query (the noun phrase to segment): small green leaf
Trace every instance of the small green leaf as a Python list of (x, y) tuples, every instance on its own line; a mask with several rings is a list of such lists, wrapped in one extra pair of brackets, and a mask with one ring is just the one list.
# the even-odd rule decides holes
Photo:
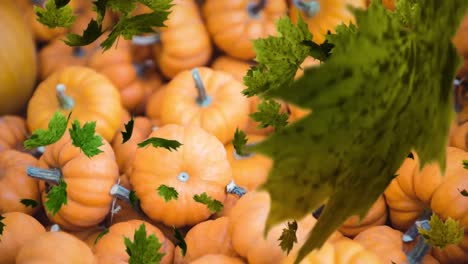
[(96, 245), (99, 240), (105, 235), (109, 233), (109, 229), (107, 228), (106, 228), (100, 233), (99, 233), (94, 242), (94, 245)]
[(166, 149), (170, 151), (175, 150), (181, 146), (183, 145), (179, 142), (175, 140), (168, 140), (163, 138), (151, 137), (153, 138), (149, 138), (142, 142), (138, 144), (138, 147), (141, 148), (146, 147), (146, 146), (151, 144), (153, 147), (157, 148), (161, 147)]
[(233, 146), (238, 156), (248, 156), (248, 154), (245, 150), (245, 146), (248, 140), (247, 141), (246, 134), (241, 130), (240, 130), (237, 128), (234, 135), (234, 139), (232, 141)]
[[(41, 23), (45, 25), (50, 28), (64, 27), (67, 28), (73, 25), (76, 18), (73, 13), (73, 9), (69, 6), (63, 4), (67, 1), (48, 0), (45, 4), (45, 8), (40, 7), (38, 6), (34, 6), (34, 10), (38, 18), (37, 20)], [(60, 2), (57, 5), (56, 2)]]
[(131, 190), (133, 191), (130, 191), (129, 196), (130, 203), (132, 207), (137, 209), (140, 208), (140, 201), (135, 192), (135, 191)]
[(103, 152), (99, 147), (104, 145), (102, 139), (99, 135), (95, 135), (96, 121), (90, 122), (86, 122), (81, 129), (79, 120), (74, 120), (72, 126), (69, 130), (72, 141), (72, 144), (76, 147), (80, 148), (87, 157), (91, 157)]
[(174, 236), (177, 241), (176, 247), (177, 246), (179, 246), (181, 250), (182, 256), (185, 256), (187, 251), (187, 245), (184, 239), (184, 238), (178, 229), (174, 226), (173, 228), (174, 232)]
[(260, 123), (258, 127), (261, 128), (265, 128), (271, 126), (275, 128), (275, 131), (279, 131), (287, 125), (288, 115), (287, 113), (280, 113), (281, 105), (277, 102), (273, 100), (263, 100), (258, 106), (258, 111), (249, 115), (254, 120)]
[(3, 235), (3, 232), (6, 225), (3, 223), (3, 221), (5, 218), (4, 216), (0, 215), (0, 236)]
[(128, 123), (124, 125), (125, 129), (126, 130), (121, 132), (123, 140), (122, 144), (128, 141), (131, 137), (133, 132), (134, 126), (134, 120), (133, 116), (132, 116)]
[(162, 246), (156, 235), (152, 234), (147, 237), (146, 229), (144, 224), (141, 224), (138, 230), (135, 230), (133, 242), (128, 238), (124, 236), (124, 242), (126, 247), (126, 251), (130, 258), (128, 262), (130, 264), (159, 264), (165, 253), (158, 253)]
[(164, 198), (166, 202), (168, 202), (173, 199), (176, 200), (178, 199), (178, 193), (175, 188), (164, 185), (160, 185), (157, 189), (159, 195)]
[(467, 197), (468, 197), (468, 191), (465, 189), (461, 190), (459, 190), (461, 195)]
[(34, 208), (38, 206), (39, 205), (38, 201), (31, 199), (21, 199), (20, 202), (27, 207), (30, 206), (32, 208)]
[(210, 197), (204, 191), (202, 194), (198, 195), (194, 195), (193, 198), (196, 202), (204, 204), (207, 206), (211, 213), (215, 213), (220, 212), (223, 208), (223, 204), (219, 201)]
[(59, 212), (62, 206), (67, 204), (67, 185), (65, 181), (61, 178), (58, 184), (58, 185), (53, 186), (47, 194), (46, 196), (47, 200), (44, 204), (47, 211), (54, 216)]
[(295, 220), (287, 223), (287, 228), (284, 228), (280, 237), (278, 240), (280, 241), (280, 246), (282, 250), (287, 252), (288, 255), (290, 252), (294, 245), (294, 244), (298, 242), (296, 234), (298, 228), (298, 224)]
[(87, 27), (83, 32), (83, 35), (80, 35), (72, 33), (67, 34), (64, 43), (70, 46), (85, 46), (90, 44), (97, 40), (104, 32), (102, 32), (102, 26), (98, 24), (97, 20), (92, 19), (89, 23)]
[(26, 140), (25, 140), (23, 144), (26, 149), (31, 149), (52, 144), (60, 140), (64, 134), (66, 130), (71, 113), (66, 117), (62, 115), (60, 111), (56, 111), (51, 119), (48, 124), (48, 130), (38, 129)]
[(468, 169), (468, 160), (463, 160), (462, 163), (464, 168), (467, 169)]
[(321, 61), (325, 61), (331, 56), (331, 52), (334, 47), (334, 45), (327, 40), (323, 43), (319, 45), (310, 40), (306, 40), (301, 43), (311, 48), (310, 49), (309, 56)]
[(461, 243), (463, 239), (464, 235), (464, 228), (459, 226), (459, 222), (449, 217), (445, 222), (441, 219), (435, 214), (433, 214), (429, 222), (430, 230), (419, 227), (418, 226), (418, 230), (421, 236), (426, 239), (427, 243), (432, 246), (438, 248), (443, 249), (449, 245), (457, 245)]

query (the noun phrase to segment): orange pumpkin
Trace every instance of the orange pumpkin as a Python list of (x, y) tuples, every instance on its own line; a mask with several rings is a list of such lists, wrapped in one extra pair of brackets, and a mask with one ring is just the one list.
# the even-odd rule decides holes
[(358, 216), (353, 216), (347, 219), (342, 225), (339, 229), (340, 232), (346, 236), (353, 237), (357, 235), (367, 229), (372, 227), (385, 224), (388, 215), (387, 208), (385, 200), (382, 195), (374, 204), (370, 209), (365, 217), (361, 221)]
[(249, 103), (248, 99), (242, 95), (243, 85), (228, 74), (220, 71), (214, 71), (210, 68), (202, 67), (189, 71), (184, 71), (179, 74), (167, 84), (162, 100), (160, 111), (161, 115), (160, 119), (163, 124), (197, 125), (214, 135), (224, 144), (233, 139), (236, 128), (243, 129), (246, 127), (248, 121)]
[(222, 55), (215, 59), (212, 64), (211, 67), (213, 70), (222, 71), (226, 72), (230, 74), (237, 80), (243, 83), (243, 79), (247, 72), (254, 64), (253, 62), (249, 62), (238, 59), (228, 56)]
[(147, 116), (153, 119), (159, 120), (161, 116), (161, 103), (164, 96), (164, 93), (166, 89), (166, 85), (164, 85), (164, 86), (159, 89), (158, 89), (151, 94), (148, 99), (146, 106), (145, 112)]
[(219, 254), (209, 254), (211, 255), (206, 255), (199, 258), (194, 261), (190, 262), (190, 264), (210, 264), (214, 263), (231, 264), (246, 264), (243, 260), (239, 258), (235, 258)]
[(208, 30), (216, 46), (232, 57), (246, 60), (255, 58), (252, 41), (253, 39), (263, 38), (276, 34), (275, 21), (287, 13), (287, 6), (285, 0), (261, 0), (257, 1), (241, 0), (206, 0), (203, 6), (203, 14), (205, 18)]
[(96, 131), (108, 141), (111, 141), (121, 123), (122, 117), (122, 107), (120, 103), (120, 96), (118, 91), (112, 83), (104, 76), (88, 68), (75, 66), (70, 66), (61, 71), (57, 72), (50, 76), (39, 85), (35, 91), (29, 103), (27, 111), (27, 124), (30, 131), (34, 131), (39, 128), (46, 129), (49, 121), (56, 111), (59, 110), (66, 116), (72, 110), (71, 120), (78, 119), (82, 124), (88, 121), (96, 121)]
[(158, 240), (162, 245), (158, 252), (165, 253), (160, 263), (161, 264), (168, 264), (173, 262), (173, 256), (174, 246), (171, 241), (167, 239), (161, 231), (156, 227), (146, 222), (138, 220), (130, 220), (132, 221), (123, 222), (113, 225), (109, 228), (109, 232), (103, 236), (96, 244), (93, 249), (95, 255), (98, 263), (103, 264), (123, 264), (128, 263), (129, 257), (126, 251), (126, 247), (124, 243), (124, 237), (126, 237), (133, 241), (135, 231), (138, 230), (141, 225), (144, 224), (147, 236), (154, 235), (156, 236)]
[(468, 229), (468, 200), (460, 194), (460, 190), (468, 189), (468, 172), (463, 165), (463, 160), (468, 160), (468, 152), (452, 147), (447, 147), (446, 170), (444, 177), (440, 172), (440, 168), (436, 163), (432, 163), (425, 166), (419, 172), (419, 162), (418, 157), (414, 151), (412, 157), (407, 158), (397, 172), (398, 176), (391, 183), (385, 192), (386, 201), (389, 207), (390, 219), (394, 227), (404, 231), (410, 227), (416, 219), (425, 209), (429, 209), (444, 219), (450, 217), (460, 222), (460, 226), (465, 228), (465, 238), (459, 246), (451, 245), (444, 250), (434, 249), (434, 256), (443, 263), (463, 263), (468, 261)]
[(105, 227), (101, 226), (96, 226), (91, 228), (79, 231), (76, 231), (66, 232), (74, 236), (87, 244), (90, 249), (93, 249), (97, 238), (105, 229)]
[(348, 24), (354, 21), (354, 17), (348, 8), (348, 4), (354, 7), (365, 8), (365, 0), (314, 0), (310, 1), (300, 0), (289, 0), (290, 4), (289, 15), (293, 23), (297, 24), (297, 14), (299, 11), (303, 20), (307, 23), (309, 31), (311, 32), (313, 36), (312, 40), (319, 44), (323, 43), (325, 40), (325, 36), (328, 31), (335, 32), (335, 27), (343, 23)]
[(32, 35), (23, 19), (21, 14), (17, 8), (15, 1), (11, 0), (0, 1), (0, 36), (1, 42), (0, 57), (2, 72), (0, 75), (0, 82), (1, 86), (0, 93), (0, 115), (15, 114), (22, 111), (31, 95), (35, 85), (37, 68), (36, 51)]
[(1, 221), (5, 225), (2, 233), (0, 236), (0, 263), (14, 263), (17, 255), (21, 247), (45, 232), (45, 228), (34, 218), (30, 215), (19, 212), (10, 212), (0, 215), (5, 218)]
[(31, 199), (39, 202), (40, 198), (38, 186), (38, 181), (29, 177), (26, 173), (26, 168), (29, 166), (37, 166), (37, 160), (31, 155), (13, 150), (7, 150), (0, 153), (0, 189), (2, 190), (0, 193), (0, 213), (11, 212), (20, 212), (32, 215), (37, 211), (39, 207), (32, 208), (26, 206), (20, 202), (23, 199)]
[[(54, 216), (48, 213), (49, 219), (63, 228), (69, 230), (79, 230), (97, 225), (105, 218), (109, 211), (113, 197), (111, 196), (110, 191), (112, 187), (117, 181), (119, 176), (118, 167), (115, 161), (115, 157), (111, 147), (106, 141), (103, 141), (104, 145), (100, 147), (103, 152), (90, 158), (85, 155), (80, 149), (73, 146), (68, 132), (57, 142), (48, 146), (39, 161), (39, 167), (46, 170), (36, 169), (28, 170), (28, 175), (44, 179), (41, 175), (50, 174), (50, 169), (57, 169), (61, 170), (52, 177), (48, 177), (49, 181), (58, 182), (61, 177), (67, 185), (67, 204), (62, 206), (58, 213)], [(48, 182), (40, 181), (40, 187), (43, 202), (48, 201), (46, 196), (50, 186)]]
[(5, 115), (5, 116), (0, 117), (0, 152), (10, 149), (23, 150), (23, 143), (26, 139), (28, 134), (25, 121), (22, 117), (16, 116)]
[(215, 220), (209, 220), (198, 224), (191, 228), (184, 238), (187, 245), (187, 251), (185, 256), (182, 256), (180, 247), (176, 247), (175, 252), (174, 264), (187, 264), (205, 255), (216, 254), (224, 255), (230, 257), (235, 257), (239, 255), (232, 249), (231, 238), (228, 233), (229, 217), (222, 217)]
[(160, 36), (160, 43), (156, 45), (154, 50), (155, 58), (163, 75), (169, 78), (173, 78), (180, 72), (196, 67), (206, 65), (210, 59), (212, 54), (212, 48), (209, 35), (201, 17), (199, 9), (194, 0), (175, 0), (171, 2), (175, 5), (171, 8), (171, 13), (165, 23), (166, 27), (159, 28)]
[(464, 56), (464, 57), (468, 58), (468, 13), (466, 14), (464, 18), (460, 27), (455, 36), (453, 40), (454, 44), (458, 51), (460, 55)]
[(16, 258), (16, 264), (44, 263), (53, 264), (59, 264), (63, 263), (72, 264), (95, 264), (96, 262), (91, 250), (85, 243), (74, 236), (61, 231), (52, 231), (50, 232), (46, 232), (35, 239), (31, 240), (22, 247), (21, 248)]
[(230, 212), (231, 214), (232, 209), (236, 204), (240, 197), (239, 195), (231, 193), (228, 193), (225, 200), (223, 204), (223, 208), (220, 212), (216, 213), (213, 217), (214, 219), (225, 216), (229, 216)]
[[(140, 201), (142, 210), (153, 220), (162, 222), (167, 225), (179, 227), (196, 224), (207, 219), (211, 214), (206, 205), (194, 201), (192, 197), (204, 192), (212, 198), (222, 202), (226, 197), (225, 189), (232, 177), (232, 173), (223, 144), (217, 138), (196, 126), (185, 127), (173, 124), (163, 126), (151, 133), (149, 137), (156, 137), (179, 141), (182, 145), (175, 151), (171, 151), (161, 148), (146, 147), (137, 149), (134, 157), (132, 173), (129, 178)], [(166, 202), (156, 190), (162, 184), (176, 189), (179, 199)]]

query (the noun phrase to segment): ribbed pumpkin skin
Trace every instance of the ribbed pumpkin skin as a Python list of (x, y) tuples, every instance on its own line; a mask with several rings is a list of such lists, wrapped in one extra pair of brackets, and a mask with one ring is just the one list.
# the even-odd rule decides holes
[(1, 43), (0, 54), (1, 69), (0, 76), (0, 115), (12, 114), (16, 114), (23, 110), (32, 93), (35, 84), (37, 71), (36, 48), (34, 43), (32, 34), (19, 10), (14, 0), (2, 0), (0, 3), (0, 39)]
[(235, 258), (223, 255), (217, 254), (212, 254), (210, 255), (206, 255), (191, 262), (189, 263), (192, 264), (212, 264), (216, 263), (223, 264), (244, 264), (246, 263), (239, 258)]
[(387, 206), (385, 200), (382, 195), (374, 204), (368, 212), (366, 216), (360, 221), (358, 216), (353, 216), (347, 219), (342, 225), (339, 229), (340, 232), (349, 237), (354, 237), (363, 231), (371, 227), (385, 224), (388, 215)]
[(6, 115), (1, 117), (0, 118), (0, 152), (9, 149), (13, 149), (22, 150), (24, 149), (23, 144), (24, 140), (26, 140), (28, 133), (25, 120), (19, 116)]

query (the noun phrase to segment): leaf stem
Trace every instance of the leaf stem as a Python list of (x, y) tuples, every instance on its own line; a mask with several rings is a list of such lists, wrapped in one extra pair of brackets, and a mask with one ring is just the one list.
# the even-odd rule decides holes
[(247, 193), (247, 190), (237, 185), (236, 184), (233, 179), (226, 187), (227, 194), (228, 193), (234, 194), (240, 197), (241, 197)]
[(45, 169), (28, 166), (26, 170), (27, 174), (31, 177), (53, 183), (57, 184), (59, 183), (62, 176), (60, 170), (56, 169)]
[(199, 105), (203, 107), (209, 106), (211, 102), (211, 98), (208, 96), (207, 96), (205, 87), (202, 81), (198, 68), (194, 68), (193, 70), (192, 68), (192, 77), (194, 81), (198, 92), (198, 96), (196, 100)]
[(132, 44), (138, 46), (146, 46), (153, 45), (160, 42), (160, 33), (155, 33), (157, 34), (142, 35), (138, 36), (138, 35), (133, 36), (132, 39)]
[(118, 184), (114, 184), (116, 185), (113, 185), (110, 191), (110, 194), (130, 204), (131, 204), (130, 199), (130, 191), (124, 187)]
[[(422, 236), (419, 236), (419, 238), (415, 246), (411, 251), (406, 254), (407, 255), (408, 263), (411, 264), (417, 264), (422, 263), (422, 261), (425, 255), (429, 252), (430, 248), (430, 247)], [(424, 229), (428, 230), (430, 229), (429, 220), (423, 220), (421, 221), (416, 221), (415, 225), (418, 227), (422, 227)]]
[(249, 16), (253, 18), (257, 18), (260, 12), (265, 8), (266, 4), (266, 0), (259, 0), (258, 3), (255, 3), (249, 2), (247, 9)]
[(320, 4), (317, 0), (313, 0), (306, 2), (303, 0), (293, 0), (293, 3), (295, 7), (303, 12), (309, 17), (314, 17), (320, 10)]
[(56, 87), (56, 95), (59, 102), (61, 108), (65, 110), (68, 110), (73, 109), (75, 103), (74, 102), (73, 98), (70, 97), (65, 94), (66, 86), (63, 84), (58, 84)]

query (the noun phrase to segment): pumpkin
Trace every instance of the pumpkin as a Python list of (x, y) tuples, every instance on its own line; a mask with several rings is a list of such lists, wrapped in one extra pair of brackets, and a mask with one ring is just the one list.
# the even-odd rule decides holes
[(19, 212), (9, 212), (0, 215), (5, 218), (1, 221), (5, 225), (3, 228), (3, 232), (0, 236), (0, 263), (15, 263), (16, 256), (22, 246), (30, 241), (35, 239), (41, 234), (45, 233), (45, 229), (36, 219), (29, 215)]
[[(225, 146), (228, 159), (232, 169), (233, 178), (236, 184), (248, 190), (254, 190), (266, 182), (269, 173), (272, 166), (272, 160), (266, 156), (256, 153), (252, 153), (246, 156), (242, 156), (237, 154), (232, 143)], [(263, 136), (251, 135), (247, 135), (248, 143), (246, 144), (251, 144), (262, 141), (264, 138)]]
[(245, 76), (248, 71), (254, 64), (253, 62), (249, 62), (234, 58), (229, 56), (223, 55), (215, 59), (212, 64), (211, 67), (213, 70), (226, 72), (230, 74), (237, 80), (243, 83), (244, 76)]
[(0, 38), (2, 42), (0, 52), (0, 60), (2, 63), (2, 73), (0, 76), (0, 85), (1, 83), (0, 96), (1, 100), (0, 107), (0, 115), (15, 114), (22, 111), (31, 95), (35, 85), (37, 68), (36, 53), (33, 38), (14, 1), (12, 0), (4, 0), (0, 2)]
[(164, 93), (161, 104), (160, 113), (161, 113), (160, 120), (164, 124), (196, 125), (201, 127), (208, 132), (214, 135), (224, 144), (233, 139), (236, 128), (243, 129), (246, 127), (248, 121), (249, 105), (249, 100), (240, 92), (244, 89), (242, 84), (236, 80), (230, 75), (221, 71), (214, 71), (210, 68), (203, 67), (188, 71), (184, 71), (179, 74), (167, 84)]
[(0, 213), (11, 212), (20, 212), (32, 215), (37, 211), (39, 207), (32, 208), (26, 206), (20, 202), (23, 199), (29, 199), (37, 201), (40, 201), (40, 198), (38, 186), (38, 181), (29, 177), (26, 173), (26, 168), (29, 166), (37, 166), (37, 160), (31, 155), (14, 150), (6, 150), (0, 153)]
[(59, 110), (66, 116), (72, 110), (71, 120), (78, 119), (82, 124), (88, 121), (96, 121), (96, 130), (106, 141), (111, 141), (121, 123), (122, 117), (122, 107), (120, 103), (120, 96), (118, 91), (112, 83), (104, 76), (88, 68), (76, 66), (70, 66), (50, 76), (38, 86), (29, 102), (27, 112), (27, 124), (30, 131), (34, 131), (40, 128), (47, 129), (49, 121), (56, 111)]
[[(112, 143), (113, 148), (119, 168), (120, 173), (124, 174), (130, 172), (131, 166), (135, 152), (137, 148), (137, 144), (145, 140), (152, 131), (153, 126), (149, 118), (143, 117), (135, 117), (133, 130), (131, 138), (126, 142), (122, 143), (123, 139), (121, 133), (117, 133)], [(121, 131), (124, 131), (124, 124), (128, 122), (128, 119), (121, 127)]]
[[(340, 240), (335, 243), (327, 242), (318, 250), (315, 250), (309, 253), (299, 264), (317, 264), (319, 263), (336, 264), (387, 264), (386, 262), (382, 262), (377, 255), (370, 251), (366, 249), (358, 243), (351, 240)], [(286, 260), (280, 263), (283, 264), (293, 264), (297, 254), (290, 254)]]
[(299, 11), (302, 18), (308, 26), (309, 31), (311, 32), (313, 37), (312, 40), (319, 44), (323, 43), (325, 40), (325, 36), (330, 30), (333, 34), (335, 31), (335, 27), (343, 23), (348, 24), (354, 21), (354, 17), (348, 8), (348, 5), (359, 8), (364, 8), (366, 3), (362, 0), (314, 0), (310, 1), (300, 0), (290, 0), (289, 16), (295, 25), (297, 22), (297, 14)]
[[(383, 5), (388, 9), (392, 10), (393, 11), (394, 11), (396, 6), (395, 5), (395, 0), (381, 0)], [(366, 0), (366, 5), (369, 6), (372, 1), (370, 0)]]
[(194, 261), (190, 262), (190, 264), (211, 264), (215, 263), (230, 264), (242, 264), (246, 263), (241, 260), (243, 259), (231, 257), (219, 254), (209, 254), (211, 255), (206, 255), (199, 258)]
[(353, 237), (357, 235), (367, 229), (371, 227), (385, 224), (388, 215), (386, 203), (384, 197), (380, 196), (379, 198), (370, 209), (365, 217), (361, 221), (358, 216), (353, 216), (349, 218), (343, 223), (339, 229), (340, 232), (346, 236)]
[(163, 75), (169, 78), (173, 78), (180, 72), (196, 67), (206, 65), (210, 59), (212, 54), (212, 48), (210, 38), (207, 30), (199, 12), (199, 9), (194, 0), (174, 0), (168, 19), (165, 23), (166, 27), (159, 28), (160, 36), (160, 43), (154, 47), (155, 58)]
[(230, 193), (228, 193), (225, 200), (223, 204), (223, 209), (219, 212), (216, 213), (213, 217), (214, 219), (225, 216), (229, 216), (230, 212), (231, 212), (233, 207), (235, 206), (237, 202), (240, 198), (240, 196), (236, 194)]
[(257, 1), (241, 0), (206, 0), (203, 6), (203, 12), (208, 30), (216, 46), (222, 50), (227, 54), (235, 58), (247, 60), (255, 57), (252, 41), (259, 38), (263, 38), (276, 34), (275, 21), (287, 13), (287, 6), (285, 0), (261, 0)]
[[(80, 149), (73, 146), (68, 131), (58, 142), (48, 146), (39, 161), (39, 168), (45, 169), (44, 173), (41, 169), (28, 170), (28, 174), (37, 178), (42, 178), (43, 173), (50, 174), (50, 169), (59, 169), (60, 173), (53, 176), (57, 179), (49, 179), (57, 183), (61, 177), (67, 185), (67, 204), (62, 206), (58, 213), (53, 216), (48, 212), (48, 216), (51, 221), (59, 225), (66, 230), (80, 230), (97, 225), (105, 218), (110, 209), (113, 197), (109, 194), (113, 185), (117, 182), (119, 175), (118, 168), (112, 148), (104, 139), (103, 141), (104, 145), (100, 147), (103, 152), (90, 158), (85, 155)], [(43, 202), (47, 201), (46, 195), (50, 188), (49, 182), (40, 181), (40, 189)]]
[(16, 264), (42, 263), (53, 264), (59, 264), (63, 263), (72, 264), (96, 264), (95, 259), (91, 250), (84, 242), (72, 235), (61, 231), (53, 231), (49, 232), (46, 232), (39, 236), (35, 239), (31, 240), (25, 244), (21, 248), (16, 258)]
[[(270, 197), (268, 193), (264, 191), (251, 191), (240, 198), (229, 214), (229, 232), (231, 236), (233, 247), (239, 255), (247, 259), (248, 263), (265, 264), (270, 264), (279, 263), (286, 258), (287, 254), (280, 249), (278, 239), (287, 223), (278, 224), (268, 232), (266, 240), (263, 235), (267, 217), (270, 209)], [(298, 228), (296, 232), (298, 243), (294, 245), (293, 250), (304, 243), (309, 232), (315, 224), (316, 220), (311, 214), (297, 222)], [(342, 235), (336, 232), (331, 236), (330, 240), (338, 240)]]
[(152, 119), (157, 120), (159, 120), (161, 116), (161, 103), (164, 96), (164, 93), (166, 89), (166, 85), (165, 85), (158, 89), (152, 93), (149, 97), (147, 102), (145, 111), (146, 115)]
[(425, 209), (429, 209), (444, 219), (450, 217), (460, 222), (460, 226), (465, 228), (465, 238), (459, 246), (451, 245), (444, 250), (434, 249), (434, 256), (443, 263), (463, 263), (468, 261), (468, 229), (468, 199), (460, 194), (460, 190), (468, 189), (468, 170), (464, 169), (463, 161), (468, 159), (468, 152), (457, 148), (449, 147), (447, 149), (445, 176), (443, 176), (437, 163), (431, 163), (425, 166), (419, 172), (419, 160), (417, 155), (414, 151), (411, 157), (406, 158), (403, 164), (397, 172), (398, 176), (393, 180), (384, 193), (389, 209), (390, 219), (393, 227), (404, 231), (409, 228), (418, 217)]
[(25, 121), (22, 117), (16, 116), (5, 115), (0, 117), (0, 152), (10, 149), (23, 150), (23, 143), (26, 139), (28, 134)]
[(93, 251), (96, 257), (98, 263), (103, 264), (109, 263), (110, 264), (123, 264), (128, 263), (129, 257), (126, 251), (126, 247), (124, 243), (124, 237), (126, 237), (133, 241), (135, 231), (138, 230), (141, 225), (144, 224), (147, 236), (154, 235), (156, 236), (158, 240), (162, 245), (158, 252), (165, 253), (160, 263), (161, 264), (168, 264), (173, 262), (173, 256), (174, 246), (171, 241), (167, 239), (161, 231), (156, 227), (146, 222), (138, 220), (130, 220), (132, 221), (123, 222), (112, 225), (109, 229), (109, 232), (103, 236), (95, 245)]
[(176, 247), (175, 252), (174, 264), (187, 264), (205, 255), (215, 254), (219, 254), (231, 257), (235, 257), (239, 255), (232, 249), (231, 239), (228, 232), (229, 218), (227, 217), (222, 217), (215, 220), (209, 220), (198, 224), (191, 228), (184, 238), (187, 246), (187, 251), (185, 256), (182, 256), (180, 247)]
[(93, 249), (97, 238), (105, 229), (105, 227), (101, 226), (97, 226), (83, 230), (77, 231), (72, 231), (66, 232), (74, 236), (87, 244), (90, 249)]
[[(163, 126), (151, 133), (148, 137), (153, 137), (176, 140), (182, 144), (176, 151), (170, 151), (163, 148), (154, 148), (150, 146), (143, 148), (138, 148), (135, 153), (130, 181), (140, 202), (141, 207), (148, 217), (155, 221), (159, 221), (169, 226), (174, 226), (178, 227), (196, 224), (207, 219), (211, 214), (206, 205), (196, 202), (192, 196), (205, 193), (212, 198), (222, 202), (226, 197), (226, 187), (232, 178), (232, 173), (223, 144), (217, 138), (196, 126), (183, 127), (179, 125), (172, 124)], [(156, 191), (161, 184), (177, 189), (179, 199), (166, 202)]]
[(454, 44), (458, 51), (458, 53), (468, 59), (468, 13), (467, 13), (464, 18), (453, 40)]

